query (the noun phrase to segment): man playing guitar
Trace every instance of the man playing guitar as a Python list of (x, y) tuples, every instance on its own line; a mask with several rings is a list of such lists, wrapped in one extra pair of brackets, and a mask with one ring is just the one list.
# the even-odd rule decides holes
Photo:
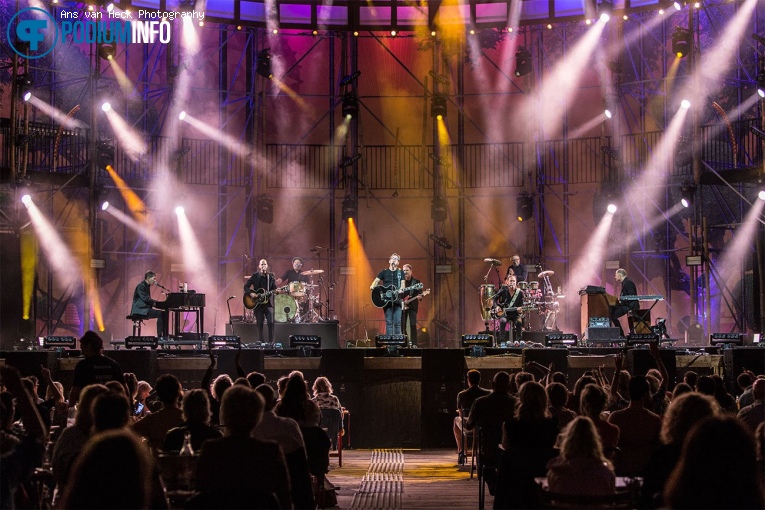
[(407, 334), (407, 323), (409, 326), (409, 341), (411, 346), (417, 347), (417, 315), (419, 302), (423, 297), (429, 293), (429, 290), (423, 292), (421, 286), (417, 286), (422, 282), (412, 276), (412, 268), (410, 264), (404, 264), (403, 268), (405, 279), (404, 281), (407, 288), (414, 287), (414, 288), (403, 293), (402, 294), (404, 305), (401, 328), (403, 333)]
[(493, 314), (499, 318), (500, 325), (498, 342), (504, 342), (510, 340), (505, 338), (505, 332), (508, 323), (513, 324), (514, 340), (518, 341), (522, 338), (523, 316), (522, 312), (523, 302), (523, 292), (517, 288), (517, 280), (515, 275), (509, 274), (506, 278), (504, 283), (493, 299)]
[(259, 260), (259, 271), (251, 275), (244, 285), (244, 295), (259, 301), (255, 306), (255, 316), (259, 337), (259, 341), (263, 344), (263, 321), (267, 321), (269, 339), (268, 343), (273, 344), (274, 340), (274, 319), (272, 311), (273, 306), (272, 303), (271, 294), (263, 301), (259, 299), (267, 293), (276, 293), (277, 287), (273, 273), (269, 272), (268, 262), (264, 259)]
[[(394, 252), (389, 259), (389, 268), (381, 270), (370, 286), (370, 290), (374, 290), (380, 284), (386, 287), (392, 287), (395, 289), (404, 289), (404, 276), (402, 270), (398, 268), (400, 256)], [(401, 324), (402, 310), (402, 303), (399, 295), (397, 299), (393, 300), (384, 306), (386, 325), (385, 335), (402, 334)]]

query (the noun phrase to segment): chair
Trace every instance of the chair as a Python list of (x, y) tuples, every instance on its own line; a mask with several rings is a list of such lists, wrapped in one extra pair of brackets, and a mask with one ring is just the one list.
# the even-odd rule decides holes
[(618, 490), (613, 494), (597, 496), (591, 495), (584, 496), (580, 495), (570, 495), (551, 492), (538, 485), (539, 508), (552, 509), (583, 509), (612, 508), (619, 509), (634, 508), (634, 501), (632, 493), (628, 490)]
[(170, 508), (176, 508), (180, 506), (184, 506), (186, 502), (193, 493), (193, 479), (198, 459), (198, 455), (180, 455), (176, 453), (161, 453), (156, 458), (160, 481), (164, 492), (165, 498)]
[(485, 485), (489, 487), (490, 494), (493, 495), (497, 479), (497, 472), (498, 462), (501, 450), (499, 447), (501, 440), (501, 424), (499, 433), (498, 435), (496, 430), (488, 430), (484, 427), (476, 426), (475, 432), (477, 444), (478, 444), (477, 451), (476, 468), (478, 481), (479, 497), (479, 510), (483, 510), (485, 505)]
[(629, 328), (631, 333), (642, 334), (651, 334), (650, 324), (651, 320), (650, 313), (650, 309), (636, 309), (638, 310), (629, 311), (627, 315)]
[(329, 470), (329, 454), (331, 446), (331, 442), (329, 436), (321, 427), (315, 426), (313, 427), (301, 427), (301, 431), (304, 441), (306, 450), (308, 469), (314, 481), (314, 496), (322, 508), (327, 499), (325, 493), (325, 477)]
[(466, 430), (465, 427), (466, 418), (469, 414), (469, 409), (462, 409), (460, 414), (461, 426), (460, 428), (461, 432), (461, 446), (460, 448), (462, 453), (457, 462), (461, 465), (465, 464), (467, 457), (467, 439), (471, 440), (470, 452), (471, 464), (470, 478), (472, 479), (476, 470), (476, 435), (474, 430)]
[(344, 434), (343, 421), (343, 412), (339, 409), (321, 409), (321, 420), (319, 426), (326, 432), (330, 439), (332, 451), (330, 453), (330, 457), (334, 456), (338, 456), (339, 467), (342, 467), (342, 438)]
[(537, 508), (539, 503), (535, 478), (546, 476), (548, 462), (559, 454), (556, 448), (534, 448), (512, 447), (502, 453), (497, 474), (497, 488), (494, 501), (494, 508)]
[(309, 470), (307, 457), (305, 448), (298, 448), (297, 450), (285, 455), (286, 462), (290, 476), (293, 505), (297, 509), (311, 509), (316, 507), (313, 492), (311, 481), (311, 474)]
[(126, 320), (132, 321), (132, 336), (141, 336), (141, 329), (143, 320), (147, 319), (147, 316), (137, 315), (127, 315)]

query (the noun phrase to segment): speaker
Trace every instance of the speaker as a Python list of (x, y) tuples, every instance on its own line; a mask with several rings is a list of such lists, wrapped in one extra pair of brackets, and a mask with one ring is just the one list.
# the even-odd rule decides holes
[(550, 363), (554, 364), (553, 372), (559, 372), (568, 373), (568, 350), (563, 348), (550, 348), (546, 349), (534, 348), (527, 348), (522, 351), (524, 371), (530, 372), (534, 375), (536, 380), (540, 380), (546, 373), (539, 365), (545, 368), (549, 367)]
[(531, 342), (539, 344), (543, 346), (545, 345), (545, 337), (551, 332), (547, 331), (522, 331), (522, 340), (527, 343)]
[(765, 374), (765, 350), (761, 347), (736, 347), (729, 349), (720, 349), (723, 356), (725, 371), (725, 377), (730, 391), (736, 389), (736, 379), (744, 368), (753, 372), (757, 375)]
[[(274, 323), (274, 342), (281, 343), (284, 347), (289, 346), (289, 337), (295, 335), (316, 335), (321, 337), (321, 347), (327, 349), (335, 349), (339, 348), (338, 339), (339, 324), (332, 320), (331, 322), (309, 323)], [(226, 335), (235, 335), (240, 336), (242, 344), (251, 344), (259, 341), (257, 324), (253, 323), (226, 323)], [(263, 328), (264, 341), (268, 342), (268, 326), (264, 323)]]
[[(645, 375), (649, 369), (658, 368), (656, 363), (649, 349), (630, 349), (627, 353), (625, 368), (629, 371), (631, 375)], [(668, 374), (668, 382), (667, 387), (670, 391), (674, 388), (676, 377), (676, 364), (675, 351), (672, 349), (660, 349), (660, 356)]]
[(422, 359), (422, 390), (421, 399), (422, 409), (421, 434), (423, 447), (436, 447), (440, 448), (453, 446), (454, 438), (451, 424), (455, 415), (457, 394), (465, 387), (463, 382), (466, 369), (464, 349), (425, 349), (421, 351)]
[(105, 354), (117, 362), (124, 373), (131, 372), (135, 374), (138, 380), (144, 380), (153, 385), (155, 380), (160, 374), (157, 373), (157, 350), (114, 350)]
[(586, 341), (591, 343), (596, 342), (616, 342), (621, 340), (619, 330), (619, 328), (611, 327), (601, 328), (603, 327), (587, 327), (585, 335)]

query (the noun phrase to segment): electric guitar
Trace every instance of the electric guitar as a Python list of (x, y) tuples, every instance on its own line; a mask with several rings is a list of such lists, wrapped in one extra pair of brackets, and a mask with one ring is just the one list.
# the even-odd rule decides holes
[(248, 309), (252, 309), (257, 306), (262, 305), (268, 303), (270, 297), (274, 294), (279, 292), (288, 290), (288, 286), (284, 286), (271, 291), (267, 291), (264, 289), (260, 289), (255, 292), (257, 297), (253, 298), (247, 292), (243, 296), (243, 303), (244, 307)]
[(385, 286), (380, 285), (372, 289), (371, 296), (372, 302), (376, 307), (381, 308), (398, 300), (399, 295), (410, 290), (422, 289), (423, 285), (422, 283), (400, 289), (396, 289), (395, 285)]
[(421, 296), (423, 297), (429, 295), (430, 291), (432, 290), (428, 289), (424, 291), (421, 294), (404, 298), (403, 303), (404, 310), (408, 309), (408, 307), (409, 303)]

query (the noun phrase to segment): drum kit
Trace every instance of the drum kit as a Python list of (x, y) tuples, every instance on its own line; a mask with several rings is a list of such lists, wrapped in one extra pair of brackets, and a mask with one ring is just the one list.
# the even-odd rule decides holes
[[(518, 288), (523, 292), (523, 308), (529, 311), (537, 311), (539, 315), (527, 313), (524, 322), (525, 329), (532, 330), (556, 330), (557, 317), (560, 307), (558, 300), (565, 297), (560, 286), (555, 292), (549, 278), (555, 274), (552, 270), (540, 271), (537, 276), (542, 282), (542, 289), (538, 280), (518, 282)], [(492, 317), (492, 301), (498, 290), (494, 284), (487, 283), (480, 286), (479, 293), (482, 319), (488, 324)], [(494, 268), (500, 265), (500, 260), (488, 258), (484, 260)]]
[[(298, 323), (315, 323), (321, 319), (320, 310), (323, 305), (320, 294), (320, 288), (322, 281), (321, 275), (317, 284), (313, 284), (313, 276), (324, 274), (322, 269), (313, 269), (299, 273), (310, 278), (309, 282), (295, 281), (289, 282), (287, 293), (274, 295), (274, 321), (283, 323), (287, 322)], [(245, 322), (255, 322), (254, 310), (245, 309)]]

